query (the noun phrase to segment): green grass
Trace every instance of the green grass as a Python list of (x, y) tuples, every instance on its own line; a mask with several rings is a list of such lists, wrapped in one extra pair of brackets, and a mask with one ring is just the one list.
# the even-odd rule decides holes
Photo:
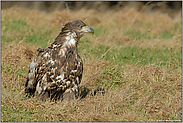
[(95, 31), (94, 34), (94, 36), (98, 37), (101, 36), (105, 36), (109, 34), (110, 31), (111, 30), (106, 28), (109, 26), (105, 25), (101, 25), (99, 26), (95, 26), (93, 27)]
[(3, 28), (4, 35), (1, 35), (1, 45), (4, 45), (4, 43), (17, 42), (23, 41), (22, 42), (22, 43), (26, 43), (30, 45), (37, 45), (41, 48), (47, 47), (47, 44), (49, 40), (53, 40), (53, 41), (55, 40), (50, 38), (51, 32), (52, 31), (46, 30), (43, 28), (34, 29), (32, 26), (27, 24), (27, 23), (23, 18), (19, 19), (9, 19), (5, 17), (4, 18), (2, 17), (3, 19), (1, 27), (2, 30)]
[[(157, 38), (166, 39), (173, 38), (171, 37), (175, 36), (175, 34), (180, 33), (182, 32), (182, 28), (181, 24), (177, 23), (173, 26), (171, 27), (166, 31), (158, 33), (156, 33), (152, 35), (151, 32), (147, 32), (149, 31), (147, 30), (152, 28), (152, 25), (149, 23), (147, 23), (143, 22), (146, 24), (143, 24), (143, 28), (147, 29), (146, 30), (145, 32), (142, 32), (138, 29), (129, 29), (125, 34), (125, 35), (129, 35), (130, 39), (134, 40), (136, 37), (136, 40), (147, 39), (149, 40)], [(124, 26), (123, 28), (125, 28)], [(101, 32), (101, 29), (100, 30)]]
[(3, 103), (0, 103), (4, 106), (1, 106), (2, 115), (4, 115), (4, 116), (1, 120), (1, 121), (6, 122), (15, 122), (19, 121), (24, 122), (30, 121), (28, 122), (39, 122), (43, 121), (38, 118), (32, 117), (33, 114), (38, 112), (34, 109), (30, 108), (26, 108), (26, 109), (20, 106), (15, 104), (11, 107), (10, 107)]
[(151, 35), (150, 37), (147, 32), (143, 33), (139, 31), (131, 29), (130, 31), (129, 29), (128, 33), (127, 31), (125, 35), (129, 35), (130, 39), (134, 40), (136, 37), (136, 40), (145, 39), (151, 39)]
[(18, 68), (14, 66), (11, 66), (11, 62), (10, 64), (7, 60), (6, 62), (3, 63), (5, 64), (1, 64), (1, 71), (4, 71), (5, 75), (8, 74), (16, 73), (17, 74), (21, 77), (25, 77), (27, 73), (23, 72), (27, 70), (28, 66), (24, 67), (18, 67)]
[[(182, 65), (182, 51), (180, 48), (178, 51), (174, 52), (172, 52), (176, 49), (174, 48), (170, 50), (168, 48), (162, 49), (155, 48), (151, 48), (137, 47), (138, 46), (130, 47), (126, 46), (124, 47), (112, 49), (108, 52), (106, 54), (103, 59), (104, 59), (114, 64), (120, 64), (118, 65), (125, 64), (146, 65), (151, 64), (159, 65), (162, 67), (177, 69), (179, 69)], [(79, 51), (83, 51), (85, 48), (87, 53), (85, 56), (86, 58), (91, 59), (92, 59), (89, 54), (93, 55), (95, 60), (96, 59), (100, 59), (101, 57), (110, 47), (102, 45), (93, 46), (89, 45), (86, 44), (79, 47)]]
[(4, 32), (9, 31), (13, 32), (18, 31), (30, 29), (30, 27), (27, 23), (27, 22), (22, 19), (24, 18), (20, 19), (10, 19), (6, 17), (2, 17), (1, 20), (3, 24), (2, 24), (1, 28), (5, 28), (4, 31)]

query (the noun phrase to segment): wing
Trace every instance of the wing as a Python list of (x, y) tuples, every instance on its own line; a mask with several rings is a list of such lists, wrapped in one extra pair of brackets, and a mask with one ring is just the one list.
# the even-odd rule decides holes
[(36, 86), (39, 80), (41, 80), (41, 79), (44, 74), (45, 71), (46, 73), (46, 68), (45, 70), (41, 72), (41, 68), (42, 68), (44, 63), (43, 62), (48, 60), (49, 59), (48, 55), (49, 57), (49, 53), (51, 49), (48, 48), (44, 49), (40, 49), (40, 48), (36, 51), (40, 51), (39, 52), (35, 60), (30, 64), (29, 69), (28, 75), (27, 77), (27, 81), (25, 86), (26, 88), (25, 87), (25, 92), (29, 94), (29, 95), (33, 95), (34, 94), (36, 90)]
[[(78, 91), (78, 87), (81, 81), (82, 77), (83, 67), (83, 63), (79, 55), (75, 52), (68, 52), (64, 54), (66, 55), (61, 55), (59, 54), (59, 50), (55, 48), (55, 49), (44, 50), (40, 50), (40, 51), (37, 57), (30, 65), (29, 69), (29, 73), (27, 77), (26, 89), (30, 95), (35, 93), (35, 95), (43, 95), (47, 92), (48, 92), (48, 96), (51, 96), (51, 99), (56, 98), (60, 98), (63, 93), (64, 93), (66, 89), (71, 89), (72, 87), (73, 91)], [(63, 52), (61, 49), (61, 53)]]

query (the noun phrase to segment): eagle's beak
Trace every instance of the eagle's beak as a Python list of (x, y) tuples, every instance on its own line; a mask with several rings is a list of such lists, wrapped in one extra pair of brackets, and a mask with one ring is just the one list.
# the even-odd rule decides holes
[(82, 31), (84, 32), (88, 32), (94, 34), (94, 29), (92, 27), (88, 26), (84, 26), (83, 28), (82, 26)]

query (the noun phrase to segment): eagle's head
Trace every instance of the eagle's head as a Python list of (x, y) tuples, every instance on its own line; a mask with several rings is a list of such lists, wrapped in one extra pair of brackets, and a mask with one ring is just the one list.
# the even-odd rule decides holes
[(88, 32), (89, 33), (95, 34), (94, 33), (94, 29), (91, 27), (86, 25), (83, 21), (79, 20), (74, 20), (76, 21), (69, 22), (65, 24), (60, 33), (57, 37), (56, 36), (55, 42), (53, 42), (51, 46), (52, 48), (57, 47), (63, 46), (63, 47), (67, 46), (65, 47), (77, 47), (77, 43), (78, 44), (80, 39), (84, 34)]
[(84, 34), (88, 32), (94, 34), (94, 29), (91, 27), (86, 25), (83, 21), (79, 20), (74, 20), (76, 21), (69, 22), (64, 25), (64, 28), (62, 28), (62, 32), (68, 32), (68, 31), (72, 33), (73, 32), (75, 32), (77, 34), (78, 38), (81, 38)]

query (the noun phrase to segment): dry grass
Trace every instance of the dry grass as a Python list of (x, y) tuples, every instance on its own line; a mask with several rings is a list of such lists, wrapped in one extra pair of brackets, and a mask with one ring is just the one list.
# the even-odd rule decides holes
[[(88, 53), (84, 50), (80, 53), (84, 61), (84, 72), (81, 87), (86, 87), (89, 91), (85, 98), (69, 101), (57, 102), (59, 103), (42, 102), (34, 98), (26, 98), (23, 91), (30, 62), (34, 59), (37, 53), (36, 50), (39, 46), (35, 45), (30, 46), (23, 41), (27, 40), (23, 38), (19, 43), (17, 43), (18, 39), (15, 37), (15, 43), (9, 42), (5, 42), (1, 48), (1, 117), (1, 121), (16, 121), (21, 122), (40, 121), (51, 122), (68, 121), (83, 122), (87, 121), (94, 122), (120, 122), (124, 121), (128, 122), (135, 121), (147, 121), (152, 122), (160, 120), (176, 120), (180, 121), (182, 116), (182, 73), (181, 69), (174, 71), (170, 69), (151, 64), (147, 65), (130, 65), (126, 63), (121, 66), (115, 65), (104, 59), (95, 59), (92, 54), (89, 59), (83, 55)], [(134, 38), (130, 38), (129, 30), (138, 30), (142, 33), (146, 33), (151, 36), (163, 33), (167, 31), (178, 23), (182, 25), (181, 13), (178, 13), (176, 17), (173, 19), (159, 12), (148, 14), (136, 11), (135, 9), (124, 9), (116, 12), (112, 11), (108, 11), (107, 13), (99, 13), (94, 10), (87, 10), (83, 9), (75, 12), (70, 10), (58, 11), (51, 13), (46, 13), (36, 10), (27, 10), (20, 8), (9, 8), (11, 9), (2, 10), (1, 15), (11, 20), (24, 18), (26, 22), (34, 28), (34, 31), (40, 28), (51, 31), (50, 40), (53, 40), (58, 33), (63, 24), (71, 20), (79, 19), (83, 20), (88, 24), (95, 28), (96, 33), (99, 29), (99, 33), (95, 36), (85, 35), (83, 39), (89, 39), (93, 42), (89, 43), (94, 46), (100, 45), (111, 46), (116, 43), (117, 43), (114, 48), (136, 45), (134, 46), (157, 48), (161, 49), (166, 48), (172, 48), (176, 47), (178, 50), (182, 48), (181, 38), (182, 39), (181, 32), (174, 32), (174, 36), (167, 39), (165, 38), (158, 37), (151, 39), (142, 38), (134, 41)], [(7, 32), (3, 28), (1, 35), (6, 36), (12, 35), (17, 37), (23, 32)], [(93, 94), (98, 89), (102, 89), (106, 90), (104, 95), (98, 91), (94, 97)], [(27, 35), (31, 35), (29, 31), (24, 34)], [(53, 41), (49, 41), (47, 45), (48, 45)], [(1, 23), (5, 23), (3, 19)]]

